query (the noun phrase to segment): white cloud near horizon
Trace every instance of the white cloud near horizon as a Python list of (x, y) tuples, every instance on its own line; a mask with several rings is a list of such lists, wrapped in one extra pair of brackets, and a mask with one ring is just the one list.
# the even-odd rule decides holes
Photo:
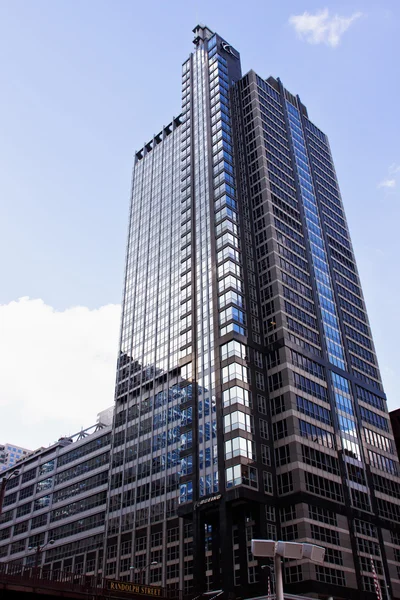
[(314, 45), (322, 43), (334, 48), (339, 44), (342, 36), (356, 20), (362, 16), (362, 12), (357, 12), (348, 17), (341, 16), (337, 14), (330, 16), (328, 7), (313, 14), (306, 11), (303, 14), (290, 16), (289, 22), (294, 28), (299, 38), (309, 43)]
[(0, 306), (0, 442), (14, 443), (30, 449), (49, 445), (63, 435), (70, 435), (95, 423), (97, 413), (113, 404), (120, 315), (120, 305), (107, 305), (93, 310), (78, 305), (59, 312), (42, 300), (25, 297)]

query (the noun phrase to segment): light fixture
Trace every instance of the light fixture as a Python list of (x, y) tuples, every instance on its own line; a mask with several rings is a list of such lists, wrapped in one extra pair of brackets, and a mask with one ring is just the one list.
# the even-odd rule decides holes
[(275, 568), (276, 596), (276, 600), (284, 600), (283, 589), (282, 564), (281, 559), (283, 557), (289, 559), (298, 560), (305, 558), (317, 563), (323, 563), (325, 554), (325, 548), (313, 544), (292, 542), (288, 542), (269, 540), (262, 540), (252, 539), (251, 544), (251, 552), (256, 557), (265, 557), (274, 558)]

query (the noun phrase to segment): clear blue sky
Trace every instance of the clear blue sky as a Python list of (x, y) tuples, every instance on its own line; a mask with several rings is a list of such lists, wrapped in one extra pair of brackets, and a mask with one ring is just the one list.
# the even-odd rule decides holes
[[(392, 409), (400, 404), (396, 377), (400, 355), (398, 238), (400, 173), (400, 127), (398, 118), (400, 34), (400, 4), (394, 0), (317, 2), (312, 0), (265, 1), (153, 0), (142, 2), (131, 0), (56, 0), (0, 0), (0, 235), (1, 271), (0, 304), (6, 306), (24, 296), (39, 299), (59, 313), (78, 305), (92, 311), (108, 304), (119, 304), (121, 298), (131, 173), (134, 151), (180, 111), (181, 64), (192, 49), (192, 28), (200, 21), (217, 31), (241, 52), (243, 71), (252, 68), (262, 76), (278, 75), (289, 90), (299, 94), (313, 121), (329, 135), (386, 388)], [(326, 43), (326, 30), (310, 44), (311, 32), (297, 30), (291, 16), (320, 13), (325, 8), (329, 10), (328, 22), (339, 26), (339, 44)], [(21, 332), (21, 378), (24, 361), (31, 360)], [(10, 394), (0, 380), (0, 398), (5, 403)], [(340, 29), (344, 19), (354, 17), (345, 32)], [(36, 354), (31, 343), (29, 353)]]

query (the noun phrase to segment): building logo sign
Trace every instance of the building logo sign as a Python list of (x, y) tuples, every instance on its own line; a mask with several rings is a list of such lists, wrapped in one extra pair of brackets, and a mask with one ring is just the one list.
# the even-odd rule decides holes
[(201, 507), (201, 506), (206, 505), (213, 502), (220, 500), (222, 496), (221, 494), (218, 494), (207, 498), (205, 498), (195, 503), (194, 508), (194, 510)]
[(222, 49), (226, 52), (230, 54), (235, 58), (238, 59), (238, 55), (237, 54), (230, 45), (225, 42), (222, 42)]
[(123, 581), (110, 580), (106, 580), (106, 590), (119, 591), (139, 595), (151, 597), (162, 597), (162, 587), (141, 585)]

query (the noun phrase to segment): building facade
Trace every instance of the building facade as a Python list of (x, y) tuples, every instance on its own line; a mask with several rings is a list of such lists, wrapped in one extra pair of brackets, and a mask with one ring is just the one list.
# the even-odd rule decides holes
[(143, 580), (191, 595), (220, 588), (233, 595), (248, 597), (266, 591), (262, 565), (250, 553), (252, 537), (306, 541), (326, 546), (325, 564), (316, 566), (306, 560), (285, 562), (285, 590), (297, 593), (315, 593), (343, 598), (368, 598), (374, 595), (373, 567), (378, 575), (384, 597), (400, 597), (400, 480), (394, 442), (369, 323), (327, 136), (310, 121), (306, 107), (275, 78), (263, 79), (252, 71), (242, 77), (239, 52), (205, 26), (195, 29), (195, 49), (182, 68), (182, 113), (137, 152), (134, 167), (114, 423), (104, 571), (108, 578)]
[(16, 464), (15, 463), (28, 455), (33, 451), (8, 443), (3, 444), (5, 445), (0, 444), (0, 472), (11, 467)]
[[(70, 438), (63, 438), (48, 448), (39, 450), (22, 460), (14, 467), (2, 472), (8, 479), (0, 519), (0, 562), (27, 567), (37, 565), (49, 570), (97, 575), (102, 568), (111, 432), (111, 424), (100, 422)], [(9, 477), (14, 472), (18, 472), (17, 476)]]
[(189, 595), (220, 588), (233, 595), (247, 597), (266, 591), (263, 567), (250, 553), (252, 537), (314, 542), (327, 548), (324, 565), (314, 565), (306, 560), (285, 562), (285, 590), (297, 593), (314, 593), (342, 598), (373, 598), (375, 568), (384, 597), (400, 597), (400, 493), (398, 463), (375, 351), (328, 139), (309, 119), (306, 107), (275, 78), (264, 79), (252, 71), (242, 77), (239, 52), (204, 25), (194, 29), (196, 47), (182, 68), (182, 113), (137, 152), (134, 167), (114, 423), (104, 571), (107, 577), (144, 581)]
[(397, 409), (390, 412), (390, 417), (393, 433), (398, 455), (400, 458), (400, 409)]

